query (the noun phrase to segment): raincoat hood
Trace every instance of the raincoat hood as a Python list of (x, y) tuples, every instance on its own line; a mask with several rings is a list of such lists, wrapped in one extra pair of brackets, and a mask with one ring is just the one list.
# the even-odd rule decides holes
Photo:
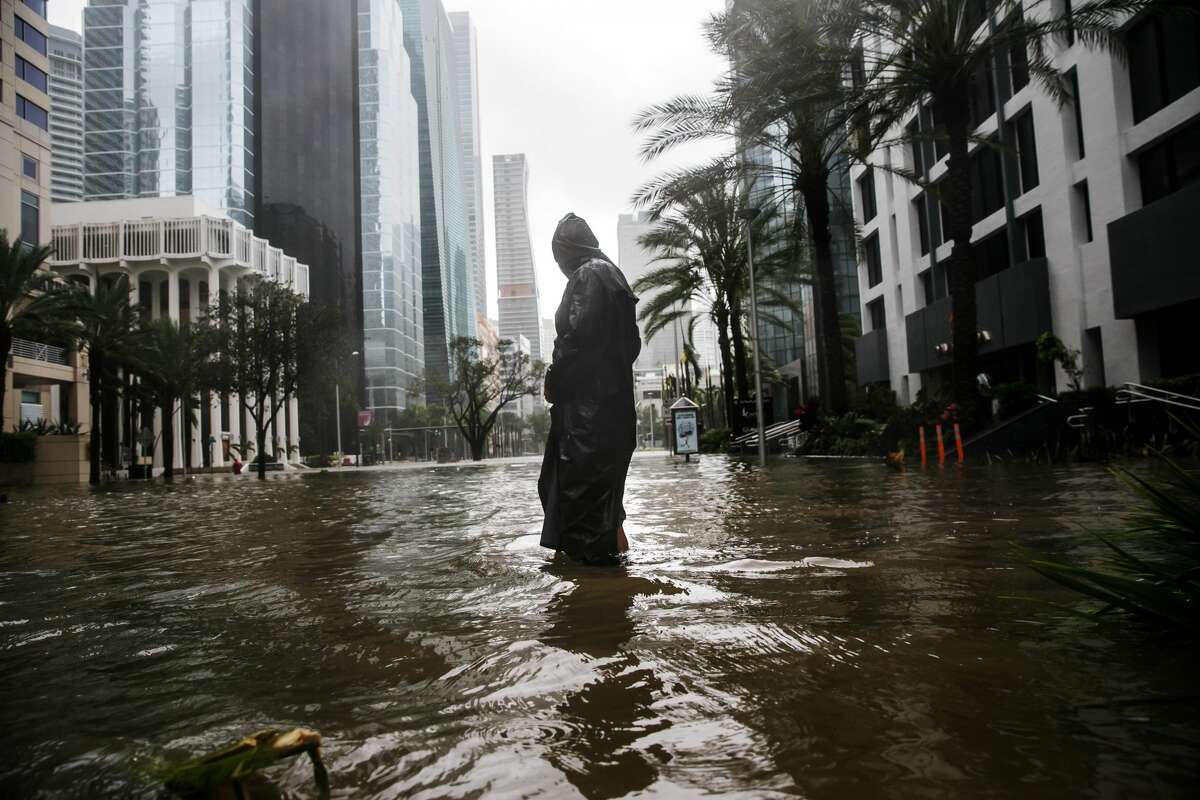
[(598, 241), (587, 222), (573, 213), (568, 213), (558, 223), (552, 242), (552, 249), (554, 257), (564, 275), (568, 278), (585, 262), (594, 258), (602, 259), (610, 263), (615, 263), (600, 250)]

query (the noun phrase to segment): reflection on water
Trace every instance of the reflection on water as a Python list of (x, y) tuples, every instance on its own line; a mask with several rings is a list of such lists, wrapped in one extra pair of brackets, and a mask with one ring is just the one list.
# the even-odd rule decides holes
[[(1195, 699), (1147, 706), (1142, 699), (1195, 695), (1189, 679), (1196, 652), (1157, 637), (1098, 633), (1002, 597), (1071, 600), (1015, 563), (1010, 542), (1087, 557), (1094, 551), (1078, 526), (1105, 526), (1128, 508), (1103, 471), (1081, 468), (892, 473), (879, 465), (775, 464), (768, 472), (717, 457), (679, 466), (655, 457), (634, 459), (626, 501), (634, 556), (621, 568), (581, 569), (538, 548), (537, 464), (470, 466), (252, 481), (214, 478), (173, 487), (125, 486), (98, 492), (18, 493), (0, 511), (0, 778), (5, 796), (156, 797), (140, 765), (200, 751), (269, 724), (315, 726), (324, 736), (335, 796), (387, 798), (498, 795), (596, 798), (712, 794), (752, 797), (1183, 796), (1191, 791), (1200, 743)], [(297, 797), (311, 792), (309, 770), (301, 763), (272, 777)]]

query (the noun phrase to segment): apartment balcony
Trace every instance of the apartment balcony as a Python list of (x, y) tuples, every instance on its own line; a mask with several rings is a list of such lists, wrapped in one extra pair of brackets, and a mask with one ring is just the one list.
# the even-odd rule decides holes
[(1193, 184), (1158, 200), (1109, 224), (1108, 231), (1113, 293), (1114, 313), (1117, 318), (1133, 318), (1185, 302), (1200, 299), (1200, 268), (1197, 264), (1195, 245), (1190, 235), (1200, 217), (1200, 184)]
[(889, 381), (890, 377), (888, 353), (887, 329), (880, 329), (866, 334), (856, 340), (856, 363), (858, 384), (863, 385)]
[(286, 284), (305, 297), (309, 295), (309, 267), (288, 256), (235, 221), (222, 217), (199, 216), (193, 217), (74, 223), (53, 226), (51, 265), (60, 269), (80, 266), (100, 269), (106, 266), (131, 267), (201, 261), (220, 268), (237, 267), (271, 280)]
[[(977, 326), (986, 339), (981, 345), (980, 354), (985, 355), (1016, 346), (1033, 343), (1043, 333), (1052, 329), (1047, 261), (1042, 257), (1013, 266), (976, 283)], [(919, 372), (948, 365), (952, 362), (952, 353), (939, 346), (952, 344), (951, 305), (948, 297), (935, 301), (905, 318), (909, 372)]]

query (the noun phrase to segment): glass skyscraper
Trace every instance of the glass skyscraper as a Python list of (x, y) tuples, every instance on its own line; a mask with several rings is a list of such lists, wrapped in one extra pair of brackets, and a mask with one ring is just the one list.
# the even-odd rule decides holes
[(84, 200), (184, 195), (192, 194), (208, 205), (251, 227), (254, 219), (255, 131), (254, 60), (253, 56), (254, 0), (91, 0), (84, 10)]
[(413, 404), (424, 367), (424, 350), (417, 107), (411, 93), (410, 62), (404, 46), (400, 0), (358, 0), (359, 114), (361, 172), (364, 350), (369, 407), (403, 409)]
[[(422, 263), (426, 377), (432, 387), (448, 379), (448, 347), (451, 336), (476, 336), (476, 311), (473, 256), (466, 210), (465, 193), (459, 161), (459, 101), (453, 53), (453, 28), (440, 0), (402, 0), (405, 41), (412, 67), (412, 94), (418, 106), (420, 168)], [(432, 402), (439, 399), (434, 391), (429, 393)]]
[(476, 312), (480, 320), (487, 317), (487, 293), (482, 168), (479, 99), (477, 37), (469, 12), (454, 12), (449, 15), (453, 31), (454, 57), (459, 105), (459, 122), (460, 164), (463, 180), (467, 219), (474, 262), (474, 284)]

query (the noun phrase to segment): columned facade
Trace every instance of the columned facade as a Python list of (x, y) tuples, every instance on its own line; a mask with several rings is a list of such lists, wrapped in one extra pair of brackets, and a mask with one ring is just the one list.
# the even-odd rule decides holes
[[(270, 280), (285, 284), (306, 298), (309, 291), (309, 269), (231, 219), (209, 212), (189, 197), (125, 200), (56, 206), (52, 240), (56, 250), (50, 263), (57, 272), (94, 285), (98, 281), (124, 274), (130, 279), (131, 303), (139, 307), (144, 319), (186, 323), (206, 315), (220, 292), (230, 293), (251, 280)], [(193, 423), (183, 423), (180, 409), (170, 422), (175, 432), (172, 462), (175, 468), (224, 467), (254, 436), (239, 397), (208, 394), (192, 398)], [(132, 443), (140, 457), (152, 456), (156, 465), (165, 463), (162, 447), (163, 414), (157, 409), (152, 418), (132, 423), (127, 413), (118, 414), (118, 441)], [(280, 411), (268, 441), (278, 460), (293, 463), (298, 460), (298, 409), (295, 397)]]

